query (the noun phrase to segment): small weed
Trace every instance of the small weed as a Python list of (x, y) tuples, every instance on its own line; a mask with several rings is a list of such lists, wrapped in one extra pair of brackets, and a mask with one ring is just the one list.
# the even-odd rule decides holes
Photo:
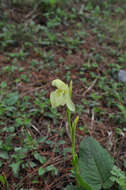
[(126, 188), (126, 176), (124, 172), (119, 168), (116, 166), (114, 166), (111, 172), (113, 176), (111, 178), (112, 181), (116, 182), (119, 186), (121, 190), (125, 190)]

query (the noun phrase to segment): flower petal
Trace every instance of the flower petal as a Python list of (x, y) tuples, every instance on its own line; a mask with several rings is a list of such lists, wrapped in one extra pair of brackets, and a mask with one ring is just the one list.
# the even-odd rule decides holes
[(59, 90), (57, 90), (55, 91), (50, 94), (50, 98), (51, 104), (53, 108), (57, 107), (61, 105), (65, 105), (66, 103), (64, 95), (61, 91), (59, 93)]
[(59, 79), (56, 79), (52, 81), (52, 85), (58, 87), (56, 88), (63, 90), (67, 90), (65, 89), (69, 86), (67, 85)]
[(66, 104), (69, 109), (69, 110), (74, 112), (75, 110), (75, 106), (70, 97), (69, 92), (69, 90), (66, 95)]
[(59, 79), (56, 79), (52, 81), (52, 85), (57, 87), (58, 89), (53, 92), (50, 94), (50, 98), (51, 104), (53, 108), (57, 107), (61, 105), (65, 105), (66, 104), (68, 108), (72, 111), (75, 111), (75, 106), (72, 101), (71, 99), (72, 89), (72, 82), (71, 80), (70, 87)]

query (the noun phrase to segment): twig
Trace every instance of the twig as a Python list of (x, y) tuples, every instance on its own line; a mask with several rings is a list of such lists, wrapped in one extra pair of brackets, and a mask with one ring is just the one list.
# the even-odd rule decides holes
[(40, 1), (39, 3), (35, 5), (32, 11), (29, 12), (31, 13), (28, 13), (25, 17), (25, 19), (27, 19), (33, 15), (36, 11), (40, 4)]
[[(40, 2), (37, 4), (35, 6), (31, 12), (27, 14), (25, 17), (25, 23), (27, 27), (30, 22), (31, 21), (34, 19), (41, 13), (36, 13), (38, 8), (40, 4)], [(36, 14), (35, 13), (36, 13)]]
[(38, 90), (41, 89), (43, 89), (43, 87), (38, 87), (27, 91), (23, 93), (22, 93), (21, 97), (23, 97), (28, 94)]
[(92, 86), (89, 86), (87, 90), (81, 95), (84, 96), (93, 88), (96, 83), (98, 79), (95, 79), (91, 85)]
[(40, 133), (38, 129), (32, 124), (31, 126), (37, 131), (40, 136)]
[(91, 123), (91, 129), (93, 129), (94, 119), (94, 112), (92, 108), (92, 112)]
[(112, 137), (113, 137), (112, 131), (107, 131), (109, 139), (107, 145), (108, 152), (109, 151), (111, 151), (113, 145), (112, 141)]
[(76, 96), (83, 97), (93, 88), (96, 83), (98, 79), (96, 79), (92, 82), (91, 86), (89, 86), (87, 90), (82, 94), (80, 95), (76, 94)]

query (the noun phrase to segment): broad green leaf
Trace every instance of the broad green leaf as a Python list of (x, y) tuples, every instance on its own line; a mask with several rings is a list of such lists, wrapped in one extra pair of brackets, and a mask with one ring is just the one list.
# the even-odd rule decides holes
[(92, 189), (89, 185), (82, 177), (83, 176), (81, 176), (77, 173), (75, 173), (76, 179), (78, 183), (78, 185), (79, 183), (81, 187), (85, 190), (92, 190)]
[(83, 139), (80, 145), (80, 149), (79, 166), (80, 174), (82, 177), (84, 181), (85, 181), (91, 186), (92, 190), (99, 190), (102, 188), (106, 189), (111, 187), (113, 183), (112, 182), (110, 179), (111, 175), (111, 171), (113, 167), (114, 163), (114, 162), (112, 158), (109, 154), (96, 140), (91, 137), (89, 137)]

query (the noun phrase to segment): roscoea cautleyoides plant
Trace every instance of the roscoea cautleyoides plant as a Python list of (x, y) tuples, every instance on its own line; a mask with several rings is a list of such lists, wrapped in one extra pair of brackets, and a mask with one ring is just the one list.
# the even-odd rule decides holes
[(67, 118), (69, 131), (69, 135), (71, 140), (72, 146), (72, 157), (73, 171), (74, 173), (78, 184), (82, 184), (80, 185), (87, 190), (91, 190), (90, 186), (83, 180), (79, 174), (78, 163), (78, 157), (76, 153), (75, 146), (76, 129), (77, 123), (79, 119), (78, 115), (72, 123), (71, 118), (71, 111), (73, 112), (75, 111), (75, 107), (74, 102), (73, 104), (71, 97), (72, 99), (72, 81), (71, 81), (69, 86), (59, 79), (56, 79), (52, 81), (52, 86), (58, 87), (57, 88), (55, 91), (51, 92), (50, 97), (51, 104), (53, 108), (66, 105), (67, 107), (67, 111), (66, 109), (67, 114)]
[(69, 136), (71, 141), (72, 147), (72, 159), (73, 171), (77, 182), (77, 186), (69, 185), (64, 189), (67, 190), (92, 190), (109, 189), (112, 185), (113, 183), (111, 179), (110, 179), (112, 175), (111, 173), (114, 163), (114, 161), (107, 151), (93, 138), (91, 137), (84, 137), (80, 144), (79, 154), (79, 158), (77, 154), (76, 155), (75, 145), (76, 127), (79, 119), (78, 115), (72, 123), (71, 116), (71, 112), (75, 112), (75, 106), (73, 102), (72, 101), (72, 82), (71, 80), (70, 85), (65, 84), (64, 82), (59, 79), (57, 79), (52, 81), (52, 85), (57, 87), (57, 89), (50, 94), (50, 98), (51, 104), (53, 108), (66, 105), (67, 109), (66, 111), (67, 113), (67, 119)]

